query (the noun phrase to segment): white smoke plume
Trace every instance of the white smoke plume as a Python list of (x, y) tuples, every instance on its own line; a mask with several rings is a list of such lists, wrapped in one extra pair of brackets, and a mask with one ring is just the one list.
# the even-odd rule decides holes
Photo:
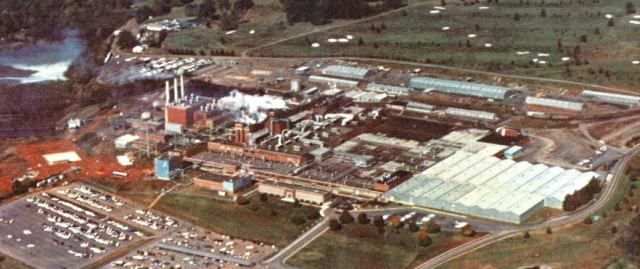
[(254, 124), (266, 119), (267, 115), (264, 111), (275, 109), (286, 109), (287, 107), (285, 100), (280, 97), (269, 95), (257, 96), (259, 95), (250, 95), (234, 90), (224, 97), (218, 100), (217, 106), (221, 109), (237, 112), (236, 121), (248, 124)]

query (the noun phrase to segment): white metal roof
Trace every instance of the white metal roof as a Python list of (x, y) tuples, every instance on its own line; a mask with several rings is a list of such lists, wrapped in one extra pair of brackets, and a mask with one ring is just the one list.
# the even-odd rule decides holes
[(515, 161), (511, 160), (501, 160), (501, 161), (482, 172), (468, 181), (469, 184), (480, 185), (494, 178), (508, 169), (516, 163)]
[(578, 176), (580, 172), (574, 169), (570, 169), (563, 172), (535, 191), (535, 193), (545, 197), (547, 197), (574, 178)]
[(450, 107), (445, 110), (447, 114), (456, 116), (472, 118), (487, 120), (494, 120), (497, 118), (495, 113), (477, 110), (473, 110), (457, 108)]
[(500, 174), (491, 180), (485, 182), (485, 185), (494, 187), (498, 187), (503, 186), (503, 185), (514, 177), (526, 170), (530, 167), (532, 166), (532, 164), (527, 162), (518, 162), (512, 166), (507, 170), (504, 171)]
[(347, 66), (341, 65), (330, 65), (325, 68), (322, 71), (323, 74), (328, 75), (348, 78), (359, 79), (363, 79), (371, 70), (367, 68)]
[(581, 96), (594, 98), (599, 100), (608, 102), (616, 104), (635, 105), (640, 104), (640, 96), (636, 96), (619, 94), (603, 92), (594, 91), (586, 90), (581, 93)]
[(65, 152), (57, 153), (43, 155), (43, 157), (47, 162), (50, 166), (51, 165), (62, 162), (76, 162), (81, 160), (80, 156), (74, 151), (69, 151)]
[(461, 183), (464, 183), (490, 168), (500, 161), (500, 159), (493, 157), (486, 157), (481, 160), (472, 166), (469, 167), (451, 179)]
[(541, 98), (529, 96), (525, 99), (525, 104), (534, 105), (545, 106), (563, 109), (570, 110), (578, 111), (582, 110), (584, 103), (566, 101), (562, 100), (547, 98)]
[(537, 164), (530, 167), (526, 170), (510, 179), (509, 181), (505, 182), (502, 186), (509, 189), (515, 190), (524, 185), (529, 183), (529, 182), (537, 180), (537, 176), (539, 175), (549, 168), (549, 167), (543, 164)]
[(565, 171), (566, 170), (559, 167), (551, 167), (539, 175), (537, 176), (535, 180), (532, 180), (526, 184), (521, 186), (519, 190), (526, 192), (532, 193), (551, 180), (561, 173)]
[(446, 93), (495, 99), (504, 99), (509, 95), (512, 90), (509, 88), (476, 83), (472, 83), (452, 80), (441, 79), (429, 77), (415, 77), (411, 79), (409, 83), (412, 88), (427, 89), (431, 89), (435, 91)]

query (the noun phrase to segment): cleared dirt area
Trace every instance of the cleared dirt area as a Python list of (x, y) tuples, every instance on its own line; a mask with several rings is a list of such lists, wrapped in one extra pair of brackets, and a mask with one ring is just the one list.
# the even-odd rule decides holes
[(525, 131), (530, 135), (530, 143), (519, 159), (524, 161), (537, 162), (558, 165), (565, 167), (573, 167), (579, 161), (591, 157), (593, 150), (590, 145), (590, 141), (583, 137), (577, 129), (551, 129), (547, 130), (534, 129)]

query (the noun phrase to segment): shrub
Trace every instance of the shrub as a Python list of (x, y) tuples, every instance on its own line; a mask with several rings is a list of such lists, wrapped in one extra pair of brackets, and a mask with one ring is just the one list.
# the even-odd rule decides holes
[(335, 219), (331, 219), (329, 222), (329, 228), (333, 231), (337, 231), (341, 230), (342, 226), (339, 221)]
[(369, 224), (371, 221), (368, 217), (366, 213), (362, 212), (358, 214), (357, 218), (357, 222), (364, 225), (365, 224)]
[(461, 234), (466, 237), (471, 237), (475, 236), (476, 232), (475, 231), (471, 225), (465, 225), (461, 230)]
[(350, 224), (354, 222), (355, 221), (353, 217), (348, 211), (343, 211), (343, 213), (339, 216), (339, 220), (341, 224)]
[(423, 228), (429, 233), (433, 234), (438, 233), (441, 231), (441, 227), (435, 221), (431, 220), (429, 220), (429, 221), (423, 224)]

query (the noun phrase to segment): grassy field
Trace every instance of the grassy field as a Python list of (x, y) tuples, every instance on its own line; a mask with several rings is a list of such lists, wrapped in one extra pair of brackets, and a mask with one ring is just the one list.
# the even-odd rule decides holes
[[(640, 67), (632, 65), (632, 60), (640, 60), (640, 50), (637, 37), (640, 32), (640, 26), (628, 23), (632, 18), (625, 13), (625, 0), (601, 1), (556, 0), (544, 1), (526, 1), (508, 0), (489, 3), (481, 0), (480, 4), (464, 6), (458, 1), (452, 1), (438, 14), (432, 14), (434, 4), (416, 6), (405, 12), (399, 12), (386, 17), (296, 39), (259, 50), (252, 54), (266, 56), (354, 56), (395, 59), (447, 65), (475, 69), (610, 84), (637, 84)], [(349, 43), (327, 43), (328, 38), (337, 38), (351, 35), (355, 38)], [(614, 26), (609, 28), (606, 14), (613, 15)], [(580, 47), (579, 57), (580, 65), (576, 65), (575, 50), (576, 46)], [(316, 41), (322, 46), (312, 49), (308, 45)], [(518, 51), (528, 51), (529, 55), (516, 55)], [(539, 53), (549, 53), (547, 57), (536, 55)], [(545, 64), (531, 62), (536, 58)], [(569, 61), (562, 61), (562, 57), (570, 57)], [(546, 16), (540, 16), (544, 8)], [(519, 17), (518, 22), (514, 18), (516, 13)], [(489, 9), (479, 9), (482, 5)], [(442, 27), (450, 27), (445, 32)], [(363, 43), (359, 44), (358, 39), (362, 39)], [(581, 40), (584, 34), (586, 41)], [(470, 39), (471, 34), (477, 35)]]
[(355, 224), (345, 225), (341, 231), (328, 231), (292, 257), (287, 263), (298, 268), (311, 269), (331, 268), (336, 269), (343, 268), (347, 269), (364, 268), (412, 268), (438, 254), (472, 239), (449, 233), (443, 233), (430, 235), (433, 241), (429, 247), (418, 246), (416, 234), (404, 229), (397, 233), (388, 231), (386, 236), (379, 234), (376, 227), (372, 225)]
[(33, 268), (23, 263), (8, 256), (6, 256), (2, 254), (0, 254), (0, 269), (28, 269)]
[[(493, 268), (511, 268), (522, 266), (548, 264), (556, 268), (634, 268), (632, 267), (624, 267), (630, 263), (624, 256), (622, 249), (614, 244), (620, 232), (612, 234), (611, 230), (614, 225), (620, 230), (637, 214), (627, 209), (632, 205), (639, 205), (640, 199), (637, 194), (632, 197), (628, 197), (628, 193), (634, 183), (625, 178), (610, 202), (598, 214), (602, 216), (607, 215), (593, 225), (579, 224), (559, 230), (555, 230), (550, 235), (543, 231), (533, 231), (531, 239), (525, 239), (523, 235), (517, 235), (481, 249), (460, 257), (446, 264), (440, 268), (480, 268), (484, 267)], [(621, 210), (615, 210), (615, 205), (621, 201)], [(636, 163), (640, 162), (638, 158)]]
[(304, 225), (296, 225), (291, 222), (292, 217), (298, 214), (305, 217), (310, 211), (318, 211), (315, 207), (299, 206), (281, 201), (275, 197), (269, 197), (268, 202), (262, 202), (255, 196), (248, 205), (239, 205), (233, 202), (222, 201), (213, 197), (217, 194), (210, 192), (208, 197), (203, 194), (207, 191), (197, 190), (197, 187), (190, 186), (188, 187), (181, 187), (163, 197), (154, 208), (172, 215), (183, 218), (203, 227), (232, 236), (264, 242), (282, 247), (302, 233), (303, 229), (313, 224), (308, 220)]
[(147, 206), (162, 192), (162, 189), (168, 189), (176, 183), (166, 181), (156, 180), (140, 180), (127, 183), (103, 181), (89, 181), (88, 184), (97, 188), (117, 195), (134, 202)]

